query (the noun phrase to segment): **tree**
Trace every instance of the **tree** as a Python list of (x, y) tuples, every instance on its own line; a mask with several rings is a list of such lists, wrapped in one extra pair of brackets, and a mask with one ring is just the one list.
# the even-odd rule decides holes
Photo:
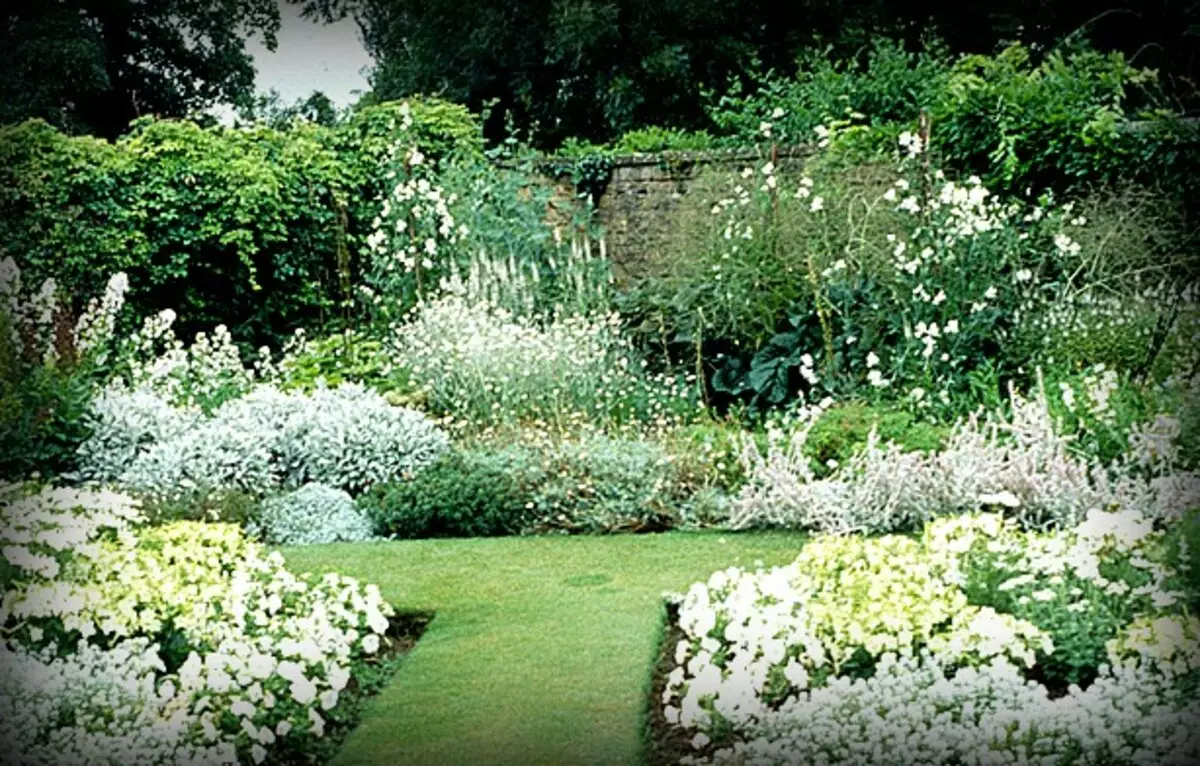
[(1113, 0), (1082, 6), (1062, 0), (963, 0), (954, 4), (931, 0), (793, 0), (785, 4), (768, 0), (360, 0), (288, 0), (302, 6), (307, 16), (331, 21), (351, 16), (359, 23), (365, 44), (377, 62), (371, 82), (375, 97), (384, 100), (428, 93), (464, 103), (474, 110), (495, 104), (486, 132), (493, 140), (502, 135), (506, 117), (548, 147), (569, 136), (605, 141), (633, 127), (651, 124), (687, 127), (706, 127), (702, 94), (705, 88), (723, 88), (733, 79), (749, 85), (752, 71), (795, 72), (798, 56), (805, 48), (832, 46), (835, 58), (862, 56), (873, 36), (882, 35), (916, 46), (924, 33), (934, 32), (955, 53), (993, 53), (1006, 41), (1020, 39), (1044, 50), (1069, 37), (1087, 36), (1102, 50), (1119, 50), (1139, 57), (1138, 65), (1160, 67), (1166, 80), (1194, 93), (1197, 62), (1194, 54), (1200, 3), (1150, 0), (1134, 4)]
[(131, 120), (141, 115), (184, 116), (219, 103), (248, 105), (254, 94), (254, 66), (245, 46), (248, 35), (261, 34), (268, 49), (274, 50), (281, 17), (276, 0), (60, 0), (9, 0), (0, 14), (0, 124), (38, 117), (71, 132), (87, 132), (110, 138), (125, 132)]
[(250, 106), (240, 109), (238, 116), (242, 121), (250, 123), (262, 121), (276, 129), (283, 130), (296, 119), (331, 127), (338, 123), (343, 115), (334, 103), (323, 91), (315, 90), (307, 97), (298, 99), (290, 105), (285, 103), (281, 93), (272, 87), (267, 93), (256, 96)]
[[(331, 21), (351, 16), (358, 21), (366, 45), (376, 62), (371, 85), (377, 98), (393, 99), (423, 92), (461, 102), (476, 110), (493, 103), (492, 120), (484, 129), (495, 138), (509, 115), (520, 129), (533, 129), (542, 144), (554, 144), (570, 135), (602, 140), (651, 121), (695, 128), (705, 123), (701, 85), (718, 85), (752, 66), (788, 67), (801, 46), (812, 44), (816, 32), (854, 26), (865, 12), (846, 14), (836, 0), (807, 0), (782, 6), (770, 0), (490, 0), (292, 0), (303, 5), (307, 15)], [(878, 0), (860, 5), (870, 10)]]

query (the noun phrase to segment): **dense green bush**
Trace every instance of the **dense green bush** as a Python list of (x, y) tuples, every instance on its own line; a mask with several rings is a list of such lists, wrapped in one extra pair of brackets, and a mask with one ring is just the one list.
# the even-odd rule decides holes
[(22, 372), (8, 367), (0, 373), (0, 454), (0, 477), (18, 478), (37, 472), (45, 476), (71, 472), (76, 466), (75, 450), (89, 435), (86, 418), (93, 391), (94, 380), (88, 371), (40, 365)]
[(836, 406), (824, 412), (811, 428), (804, 446), (804, 454), (812, 460), (814, 472), (819, 476), (824, 476), (865, 447), (871, 430), (875, 430), (881, 443), (892, 441), (907, 451), (933, 452), (940, 449), (949, 433), (949, 428), (920, 420), (907, 411), (858, 403), (849, 403)]
[(519, 533), (527, 517), (526, 501), (516, 480), (486, 453), (458, 450), (448, 453), (410, 480), (379, 485), (359, 499), (359, 504), (373, 520), (379, 535), (401, 538), (494, 536)]
[(713, 148), (714, 144), (713, 137), (704, 131), (690, 131), (654, 126), (628, 131), (612, 144), (612, 152), (619, 155), (626, 154), (654, 153), (668, 151), (701, 151)]
[(437, 101), (415, 101), (410, 104), (384, 104), (364, 109), (333, 128), (299, 121), (280, 131), (261, 124), (234, 129), (201, 126), (188, 121), (143, 119), (115, 143), (64, 135), (39, 120), (0, 129), (0, 255), (14, 255), (34, 279), (51, 276), (80, 302), (93, 296), (96, 274), (128, 273), (133, 287), (129, 298), (137, 316), (168, 307), (177, 311), (187, 332), (223, 324), (235, 329), (239, 340), (256, 343), (275, 340), (292, 327), (338, 319), (348, 299), (359, 252), (378, 212), (386, 181), (381, 170), (400, 141), (417, 144), (430, 162), (453, 155), (479, 156), (482, 147), (476, 120), (462, 107)]
[(517, 479), (533, 513), (527, 532), (585, 532), (658, 531), (676, 526), (680, 521), (680, 504), (687, 499), (687, 492), (667, 453), (657, 444), (636, 439), (591, 435), (572, 441), (554, 440), (513, 444), (499, 451), (496, 456), (505, 470)]
[[(721, 94), (710, 94), (708, 111), (723, 142), (739, 144), (808, 143), (820, 138), (814, 131), (846, 117), (870, 129), (850, 136), (852, 143), (887, 150), (901, 130), (916, 130), (922, 111), (930, 119), (930, 144), (948, 168), (979, 175), (990, 189), (1017, 194), (1048, 189), (1080, 191), (1092, 185), (1137, 180), (1160, 186), (1183, 199), (1196, 200), (1196, 171), (1200, 164), (1197, 127), (1175, 119), (1158, 90), (1154, 72), (1136, 68), (1119, 53), (1101, 53), (1078, 44), (1041, 54), (1016, 43), (994, 55), (954, 56), (936, 40), (912, 52), (898, 42), (880, 38), (856, 60), (837, 59), (828, 51), (803, 59), (796, 77), (762, 76), (748, 94), (736, 85)], [(1134, 130), (1124, 124), (1130, 119), (1145, 122)]]
[(848, 114), (858, 115), (857, 119), (877, 128), (915, 121), (921, 110), (934, 103), (949, 81), (949, 52), (935, 40), (920, 51), (910, 52), (898, 41), (880, 38), (873, 41), (858, 60), (835, 59), (831, 49), (805, 51), (794, 78), (760, 74), (748, 89), (735, 82), (722, 92), (709, 91), (707, 111), (716, 128), (720, 142), (730, 144), (756, 144), (766, 140), (786, 144), (804, 144), (818, 140), (814, 130)]

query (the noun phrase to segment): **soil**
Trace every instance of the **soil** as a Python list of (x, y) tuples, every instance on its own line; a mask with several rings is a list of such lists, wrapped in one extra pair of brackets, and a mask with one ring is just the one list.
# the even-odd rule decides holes
[(671, 604), (666, 604), (667, 618), (659, 653), (655, 663), (648, 707), (647, 723), (648, 727), (645, 760), (646, 766), (675, 766), (684, 756), (697, 754), (690, 744), (690, 739), (682, 728), (668, 723), (663, 713), (662, 695), (666, 687), (667, 676), (675, 667), (674, 655), (676, 644), (686, 636), (678, 624), (678, 606)]

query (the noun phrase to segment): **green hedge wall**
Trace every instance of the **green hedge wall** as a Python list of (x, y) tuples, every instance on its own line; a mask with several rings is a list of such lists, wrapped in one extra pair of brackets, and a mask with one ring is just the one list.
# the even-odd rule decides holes
[(102, 289), (109, 274), (122, 269), (131, 275), (133, 315), (142, 315), (168, 307), (177, 311), (184, 332), (224, 323), (247, 343), (273, 342), (299, 325), (337, 324), (358, 264), (356, 255), (378, 210), (387, 180), (383, 171), (395, 146), (415, 143), (432, 162), (453, 155), (483, 156), (479, 123), (464, 107), (435, 100), (415, 100), (367, 107), (333, 128), (300, 121), (281, 131), (262, 125), (242, 128), (204, 127), (190, 121), (143, 119), (116, 142), (67, 135), (38, 120), (0, 129), (0, 257), (14, 256), (29, 281), (52, 275), (79, 304)]

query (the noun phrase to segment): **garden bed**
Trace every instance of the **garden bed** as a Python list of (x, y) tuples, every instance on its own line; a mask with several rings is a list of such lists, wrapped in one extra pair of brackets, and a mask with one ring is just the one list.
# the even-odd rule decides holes
[(649, 764), (836, 764), (1013, 763), (1033, 759), (1063, 765), (1091, 763), (1193, 762), (1200, 757), (1200, 631), (1186, 539), (1195, 533), (1194, 513), (1161, 525), (1133, 511), (1092, 511), (1076, 527), (1033, 533), (1000, 514), (976, 514), (930, 522), (919, 536), (821, 536), (810, 541), (793, 564), (769, 569), (725, 569), (671, 599), (651, 689), (647, 759)]

